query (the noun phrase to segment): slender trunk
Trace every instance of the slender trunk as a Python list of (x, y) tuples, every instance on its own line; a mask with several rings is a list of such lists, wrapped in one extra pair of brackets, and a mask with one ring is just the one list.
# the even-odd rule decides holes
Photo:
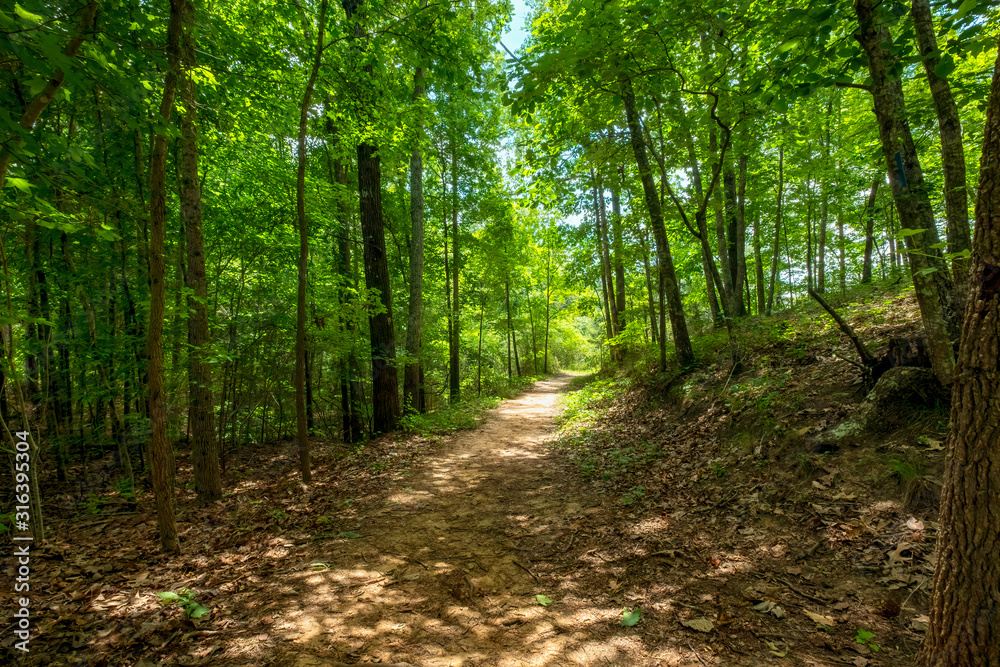
[[(971, 248), (971, 241), (968, 217), (968, 204), (966, 168), (963, 144), (963, 134), (958, 107), (951, 92), (947, 77), (937, 75), (941, 61), (936, 41), (929, 0), (912, 0), (911, 13), (917, 42), (937, 114), (944, 179), (947, 228), (946, 233), (949, 254), (960, 253)], [(955, 308), (961, 311), (969, 264), (965, 257), (955, 256), (952, 260), (952, 269), (959, 301)]]
[[(151, 435), (149, 455), (161, 550), (168, 553), (180, 552), (174, 509), (174, 495), (171, 482), (172, 456), (167, 437), (167, 419), (164, 387), (163, 350), (162, 345), (165, 310), (165, 278), (164, 243), (166, 212), (166, 178), (167, 138), (165, 134), (156, 133), (150, 163), (150, 282), (151, 288), (150, 319), (147, 331), (147, 348)], [(167, 50), (170, 66), (166, 73), (163, 95), (159, 112), (165, 126), (170, 124), (178, 82), (181, 17), (172, 4), (167, 34)]]
[[(685, 320), (682, 301), (667, 237), (662, 210), (647, 155), (636, 107), (635, 97), (630, 80), (626, 79), (623, 84), (623, 103), (625, 107), (631, 143), (644, 190), (646, 207), (650, 217), (653, 233), (657, 243), (660, 279), (669, 311), (676, 355), (678, 366), (687, 367), (694, 361), (694, 355)], [(665, 335), (660, 342), (660, 371), (665, 372), (666, 366)]]
[(546, 298), (545, 321), (544, 350), (543, 373), (547, 375), (549, 371), (548, 368), (548, 351), (550, 316), (551, 292), (551, 248), (549, 248), (547, 253), (546, 270)]
[(526, 300), (528, 305), (529, 321), (531, 332), (532, 355), (533, 369), (533, 374), (537, 376), (538, 374), (537, 357), (537, 349), (535, 329), (533, 321), (533, 316), (532, 305), (530, 299), (530, 289), (526, 288)]
[(452, 189), (452, 286), (453, 294), (451, 304), (451, 338), (449, 342), (449, 391), (450, 401), (455, 404), (460, 398), (460, 325), (459, 284), (460, 262), (458, 232), (459, 204), (458, 181), (458, 168), (457, 147), (453, 138), (452, 143), (451, 179)]
[(481, 301), (481, 308), (477, 360), (477, 396), (481, 396), (482, 390), (482, 384), (481, 380), (482, 372), (482, 353), (483, 329), (485, 309), (485, 293), (484, 291)]
[(911, 250), (909, 263), (924, 326), (928, 352), (938, 379), (946, 386), (951, 384), (954, 368), (953, 342), (959, 335), (958, 315), (955, 310), (955, 298), (953, 281), (941, 254), (934, 246), (938, 244), (938, 235), (930, 202), (923, 180), (921, 167), (907, 119), (901, 79), (888, 77), (895, 63), (883, 45), (891, 41), (887, 26), (876, 20), (872, 0), (856, 0), (855, 8), (859, 18), (859, 31), (855, 36), (867, 55), (875, 113), (878, 121), (880, 138), (893, 197), (901, 219), (912, 229), (921, 230), (920, 234), (906, 236), (907, 247)]
[(737, 193), (733, 233), (731, 237), (731, 259), (735, 263), (734, 278), (734, 290), (738, 297), (736, 316), (746, 316), (748, 304), (744, 300), (744, 286), (747, 281), (746, 252), (746, 219), (745, 215), (746, 187), (746, 177), (748, 156), (744, 154), (739, 157), (739, 181)]
[(846, 247), (846, 241), (845, 237), (843, 216), (841, 208), (838, 205), (837, 218), (839, 255), (838, 256), (838, 267), (839, 271), (840, 285), (842, 296), (846, 296), (846, 263), (845, 259)]
[(199, 168), (196, 93), (193, 71), (197, 68), (194, 32), (196, 28), (195, 9), (192, 0), (174, 0), (181, 16), (182, 32), (180, 40), (181, 60), (180, 95), (184, 112), (181, 118), (180, 161), (180, 211), (186, 234), (188, 300), (188, 396), (189, 400), (188, 417), (191, 431), (195, 485), (199, 503), (206, 504), (222, 498), (221, 480), (215, 434), (210, 349), (211, 344), (207, 308), (207, 285), (202, 227), (201, 194), (198, 173)]
[[(416, 413), (419, 390), (419, 376), (423, 307), (424, 223), (423, 176), (423, 167), (420, 144), (423, 134), (422, 114), (418, 114), (416, 126), (416, 142), (410, 156), (410, 206), (411, 234), (409, 272), (409, 293), (406, 347), (408, 362), (404, 370), (404, 391), (403, 406), (406, 413)], [(414, 102), (420, 109), (424, 95), (423, 69), (417, 66), (414, 77)]]
[[(610, 249), (606, 211), (606, 204), (603, 185), (599, 173), (597, 173), (595, 188), (597, 195), (597, 211), (599, 215), (598, 225), (599, 233), (599, 250), (601, 257), (603, 272), (607, 286), (608, 308), (609, 319), (613, 335), (617, 336), (620, 332), (617, 315), (617, 305), (618, 299), (615, 292), (615, 284), (610, 255)], [(617, 358), (617, 352), (613, 352), (613, 357)]]
[(874, 177), (870, 193), (865, 206), (864, 213), (865, 246), (863, 260), (863, 265), (861, 283), (866, 284), (870, 283), (872, 279), (872, 257), (874, 241), (874, 227), (875, 207), (877, 194), (880, 181), (885, 178), (880, 172)]
[[(396, 428), (399, 415), (398, 374), (396, 362), (391, 283), (388, 270), (388, 257), (386, 251), (381, 189), (381, 165), (378, 147), (366, 139), (357, 145), (357, 160), (360, 216), (363, 241), (365, 284), (368, 291), (377, 293), (380, 310), (369, 317), (369, 324), (372, 366), (372, 383), (373, 431), (379, 433), (389, 432)], [(361, 0), (342, 0), (347, 19), (351, 20), (361, 4)], [(373, 77), (374, 65), (368, 64), (363, 67), (365, 77)], [(361, 36), (361, 26), (356, 23), (355, 40)]]
[(612, 193), (612, 215), (611, 219), (613, 250), (613, 258), (615, 278), (616, 312), (615, 318), (619, 332), (625, 329), (625, 279), (623, 234), (620, 198), (618, 188), (613, 188)]
[(764, 313), (766, 308), (766, 302), (764, 278), (764, 274), (762, 260), (760, 235), (761, 217), (759, 211), (755, 218), (753, 233), (753, 244), (755, 279), (755, 288), (757, 300), (757, 311), (758, 315)]
[(975, 216), (976, 221), (968, 280), (968, 295), (952, 394), (950, 433), (947, 445), (939, 518), (941, 528), (937, 541), (937, 561), (929, 613), (930, 623), (918, 662), (925, 667), (991, 666), (1000, 664), (1000, 561), (996, 556), (1000, 540), (1000, 516), (996, 513), (1000, 463), (1000, 401), (1000, 356), (1000, 269), (996, 266), (1000, 252), (1000, 53), (993, 72), (990, 100), (986, 117)]
[(776, 209), (774, 242), (772, 252), (770, 278), (765, 313), (770, 316), (773, 308), (775, 288), (778, 277), (778, 269), (780, 246), (780, 234), (782, 225), (784, 186), (783, 157), (784, 159), (783, 144), (779, 148), (778, 183), (777, 205)]
[[(718, 273), (708, 240), (707, 228), (703, 225), (698, 228), (698, 235), (701, 248), (701, 258), (703, 271), (706, 282), (706, 293), (708, 297), (713, 326), (717, 328), (724, 326), (724, 314), (718, 301), (715, 277)], [(692, 179), (695, 193), (699, 201), (704, 198), (700, 169), (692, 133), (685, 132), (689, 163), (692, 173)], [(720, 280), (718, 289), (721, 293), (723, 288)], [(654, 343), (656, 340), (656, 333), (654, 329), (653, 335)], [(679, 106), (678, 110), (683, 114), (683, 108)]]
[[(641, 239), (641, 246), (643, 253), (644, 268), (646, 281), (648, 300), (650, 324), (651, 336), (653, 344), (658, 344), (658, 329), (651, 275), (651, 272), (646, 238)], [(710, 295), (714, 295), (714, 290), (710, 280), (708, 286)]]
[(818, 255), (816, 291), (821, 294), (825, 292), (826, 274), (826, 262), (825, 257), (827, 241), (828, 217), (828, 180), (827, 171), (829, 163), (831, 140), (831, 121), (833, 113), (833, 102), (831, 98), (827, 105), (827, 115), (822, 156), (822, 175), (820, 183), (819, 245)]

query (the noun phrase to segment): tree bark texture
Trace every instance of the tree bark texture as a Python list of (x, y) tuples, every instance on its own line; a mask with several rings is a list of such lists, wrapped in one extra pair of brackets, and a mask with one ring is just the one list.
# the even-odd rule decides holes
[(950, 385), (955, 363), (952, 345), (959, 335), (959, 325), (951, 276), (939, 250), (933, 248), (939, 239), (929, 198), (923, 180), (921, 168), (906, 115), (901, 78), (889, 76), (894, 64), (882, 45), (892, 42), (887, 27), (876, 19), (872, 0), (856, 0), (855, 5), (860, 24), (856, 38), (867, 55), (875, 111), (892, 194), (901, 219), (906, 221), (909, 228), (921, 230), (920, 234), (905, 236), (909, 252), (911, 273), (923, 321), (928, 349), (936, 375), (945, 387)]
[[(406, 349), (409, 360), (404, 370), (404, 394), (403, 401), (404, 411), (409, 414), (417, 412), (423, 308), (424, 226), (423, 167), (420, 143), (423, 132), (422, 120), (418, 120), (416, 144), (411, 152), (410, 163), (410, 204), (411, 236), (409, 270), (409, 293)], [(415, 70), (413, 99), (416, 105), (421, 105), (424, 97), (424, 86), (423, 69), (419, 67)]]
[(939, 520), (941, 527), (930, 611), (930, 624), (919, 663), (927, 667), (986, 667), (1000, 664), (1000, 525), (1000, 379), (1000, 53), (993, 74), (990, 102), (986, 119), (972, 247), (970, 280), (959, 356), (953, 383), (950, 432), (947, 446)]
[[(689, 366), (694, 360), (694, 355), (683, 310), (683, 306), (667, 237), (662, 210), (647, 155), (637, 111), (635, 97), (630, 80), (626, 79), (623, 85), (623, 102), (625, 107), (631, 143), (642, 183), (646, 207), (650, 217), (652, 230), (656, 241), (661, 281), (670, 318), (678, 366), (684, 367)], [(660, 372), (666, 371), (665, 335), (660, 340)]]
[[(173, 488), (171, 482), (172, 457), (167, 437), (167, 417), (164, 390), (163, 343), (163, 325), (166, 307), (164, 245), (166, 210), (166, 180), (167, 136), (157, 133), (154, 138), (150, 162), (150, 283), (151, 287), (150, 320), (147, 332), (148, 379), (151, 426), (151, 441), (149, 447), (149, 456), (161, 550), (167, 553), (180, 552), (175, 516)], [(180, 58), (179, 49), (181, 18), (172, 5), (167, 34), (167, 50), (170, 66), (166, 73), (163, 94), (159, 111), (165, 125), (169, 123), (174, 107)]]
[(875, 207), (879, 184), (883, 179), (882, 173), (878, 173), (873, 179), (872, 185), (863, 214), (864, 218), (865, 245), (864, 250), (861, 283), (866, 285), (872, 281), (872, 258), (874, 242), (874, 229)]
[(222, 497), (219, 455), (216, 444), (211, 365), (209, 358), (211, 342), (208, 317), (207, 284), (202, 226), (201, 193), (198, 172), (199, 168), (196, 89), (193, 73), (197, 66), (194, 31), (196, 27), (195, 6), (191, 0), (173, 0), (181, 16), (182, 32), (180, 39), (181, 61), (180, 94), (184, 112), (181, 117), (180, 164), (180, 211), (186, 233), (188, 306), (189, 314), (188, 325), (189, 361), (188, 378), (188, 418), (190, 426), (196, 492), (200, 503), (214, 502)]
[[(949, 253), (958, 253), (970, 249), (971, 243), (968, 216), (968, 200), (962, 127), (958, 109), (946, 77), (939, 77), (936, 73), (940, 61), (929, 0), (912, 0), (911, 15), (918, 45), (937, 115), (945, 189), (946, 235)], [(968, 261), (960, 257), (952, 259), (952, 269), (957, 288), (963, 290), (967, 281)]]
[(770, 279), (765, 312), (769, 316), (772, 311), (776, 283), (778, 276), (778, 268), (780, 248), (780, 234), (782, 223), (784, 188), (784, 157), (783, 144), (779, 148), (778, 185), (777, 203), (775, 221), (775, 233), (771, 259)]

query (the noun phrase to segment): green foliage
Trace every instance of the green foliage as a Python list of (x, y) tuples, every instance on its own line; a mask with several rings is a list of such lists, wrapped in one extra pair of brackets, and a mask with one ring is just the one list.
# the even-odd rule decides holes
[(542, 606), (549, 606), (554, 601), (542, 594), (535, 594), (535, 600)]
[(880, 647), (872, 641), (876, 637), (874, 633), (866, 629), (858, 628), (855, 638), (855, 642), (858, 644), (864, 645), (873, 651), (879, 651)]
[(624, 627), (632, 627), (638, 624), (641, 619), (641, 610), (638, 608), (631, 610), (627, 608), (622, 608), (622, 616), (621, 625)]
[(164, 604), (175, 603), (182, 607), (185, 613), (189, 618), (198, 619), (203, 617), (210, 613), (210, 609), (197, 602), (194, 598), (194, 593), (185, 587), (180, 594), (168, 591), (160, 592), (156, 594)]
[(621, 504), (628, 506), (638, 503), (646, 494), (646, 490), (645, 486), (639, 485), (635, 485), (628, 490), (625, 494), (623, 494), (620, 500)]

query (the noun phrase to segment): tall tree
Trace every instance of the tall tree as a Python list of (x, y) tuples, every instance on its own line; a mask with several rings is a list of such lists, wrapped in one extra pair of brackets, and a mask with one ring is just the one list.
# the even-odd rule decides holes
[[(671, 253), (665, 227), (662, 209), (649, 162), (636, 105), (636, 99), (630, 79), (625, 79), (622, 85), (622, 101), (625, 108), (630, 140), (643, 188), (645, 202), (656, 244), (659, 263), (660, 289), (665, 299), (669, 311), (677, 362), (683, 368), (694, 362), (694, 357)], [(660, 372), (666, 371), (665, 335), (660, 337)], [(665, 314), (661, 309), (659, 329), (665, 332)]]
[(873, 0), (855, 0), (855, 7), (859, 20), (859, 30), (854, 36), (866, 53), (881, 144), (894, 201), (902, 219), (907, 220), (907, 225), (920, 233), (907, 235), (905, 239), (910, 252), (911, 273), (924, 327), (928, 351), (937, 377), (946, 385), (951, 383), (954, 366), (953, 341), (958, 337), (958, 324), (952, 280), (938, 248), (939, 239), (929, 198), (923, 179), (922, 171), (907, 118), (901, 79), (892, 71), (893, 57), (886, 47), (891, 41), (887, 26), (877, 17)]
[[(304, 483), (311, 482), (311, 468), (306, 394), (308, 365), (307, 330), (308, 321), (306, 303), (308, 263), (309, 256), (308, 225), (305, 203), (305, 180), (307, 161), (307, 139), (309, 110), (322, 59), (325, 22), (328, 0), (321, 1), (312, 65), (300, 106), (297, 146), (296, 209), (299, 244), (297, 271), (295, 366), (296, 433), (300, 472)], [(304, 27), (308, 27), (308, 22), (304, 19)]]
[[(389, 276), (382, 205), (381, 180), (381, 157), (373, 139), (365, 138), (357, 145), (357, 162), (365, 280), (367, 289), (377, 292), (380, 309), (369, 317), (372, 367), (373, 430), (378, 433), (395, 430), (399, 416), (398, 375), (395, 360), (395, 344), (391, 284)], [(342, 0), (348, 22), (354, 25), (353, 36), (359, 42), (364, 33), (357, 16), (363, 0)], [(370, 61), (361, 66), (365, 77), (372, 78), (374, 66)], [(368, 87), (375, 84), (365, 82)], [(365, 49), (359, 46), (359, 53)]]
[[(172, 483), (172, 454), (167, 438), (167, 415), (164, 391), (163, 345), (163, 326), (166, 308), (164, 246), (166, 211), (166, 186), (167, 138), (165, 127), (155, 133), (150, 161), (150, 279), (151, 297), (147, 344), (149, 401), (151, 425), (151, 441), (149, 447), (150, 468), (154, 493), (161, 550), (168, 553), (179, 552)], [(178, 3), (184, 0), (172, 0), (167, 34), (167, 52), (170, 65), (166, 73), (159, 113), (165, 126), (169, 123), (174, 107), (180, 67), (180, 42), (182, 27), (182, 19)]]
[(955, 253), (952, 267), (956, 288), (964, 291), (968, 262), (959, 253), (969, 250), (971, 243), (968, 216), (968, 199), (966, 181), (966, 170), (961, 119), (947, 77), (949, 67), (955, 66), (951, 56), (941, 57), (937, 44), (929, 0), (912, 0), (911, 15), (917, 42), (937, 115), (945, 189), (946, 237), (949, 253)]
[(1000, 51), (994, 67), (981, 159), (968, 296), (952, 394), (951, 423), (947, 447), (939, 518), (941, 529), (930, 611), (930, 624), (919, 663), (928, 667), (951, 667), (1000, 664), (1000, 562), (996, 556), (1000, 547), (1000, 517), (995, 510), (1000, 504), (1000, 419), (1000, 354), (1000, 214)]
[(186, 235), (188, 306), (189, 312), (188, 327), (189, 361), (188, 384), (189, 407), (188, 416), (192, 443), (195, 486), (199, 502), (208, 503), (222, 498), (219, 457), (216, 445), (212, 383), (207, 281), (202, 226), (201, 189), (198, 172), (199, 168), (196, 83), (194, 78), (197, 67), (195, 34), (196, 26), (195, 6), (192, 0), (173, 0), (181, 17), (182, 31), (179, 44), (181, 61), (180, 94), (182, 105), (179, 172), (180, 210)]
[(421, 150), (423, 135), (422, 105), (425, 94), (423, 68), (418, 66), (415, 70), (413, 100), (417, 115), (414, 144), (410, 158), (410, 205), (411, 237), (409, 259), (409, 292), (406, 349), (409, 360), (404, 370), (404, 386), (403, 409), (410, 414), (418, 411), (419, 395), (420, 358), (423, 312), (424, 230), (423, 165)]

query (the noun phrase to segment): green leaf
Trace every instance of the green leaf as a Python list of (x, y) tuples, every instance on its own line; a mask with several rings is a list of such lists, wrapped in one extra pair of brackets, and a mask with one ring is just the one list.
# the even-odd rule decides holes
[(357, 539), (362, 537), (362, 535), (356, 532), (352, 531), (343, 531), (337, 534), (337, 538)]
[(926, 232), (927, 230), (923, 229), (901, 228), (899, 232), (899, 237), (905, 237), (912, 236)]
[(963, 17), (975, 8), (977, 4), (977, 0), (965, 0), (959, 7), (958, 11), (952, 18), (952, 20), (956, 20)]
[(946, 78), (955, 70), (956, 65), (951, 54), (945, 54), (936, 66), (934, 70), (935, 75), (940, 78)]
[(552, 600), (546, 596), (541, 594), (536, 594), (535, 598), (538, 603), (543, 606), (547, 606), (552, 604)]
[(25, 179), (12, 177), (8, 177), (7, 182), (23, 192), (29, 193), (30, 191), (31, 184)]
[(641, 618), (641, 611), (638, 607), (633, 611), (623, 608), (622, 612), (623, 616), (621, 623), (622, 627), (631, 627), (637, 625)]
[(165, 601), (177, 601), (182, 598), (177, 594), (172, 592), (167, 591), (156, 593), (161, 600)]
[(23, 8), (17, 3), (15, 3), (14, 8), (15, 13), (24, 20), (30, 23), (35, 24), (40, 23), (43, 19), (43, 17), (29, 12)]
[(185, 605), (185, 613), (191, 618), (201, 618), (208, 614), (210, 610), (206, 607), (192, 600), (189, 604)]

